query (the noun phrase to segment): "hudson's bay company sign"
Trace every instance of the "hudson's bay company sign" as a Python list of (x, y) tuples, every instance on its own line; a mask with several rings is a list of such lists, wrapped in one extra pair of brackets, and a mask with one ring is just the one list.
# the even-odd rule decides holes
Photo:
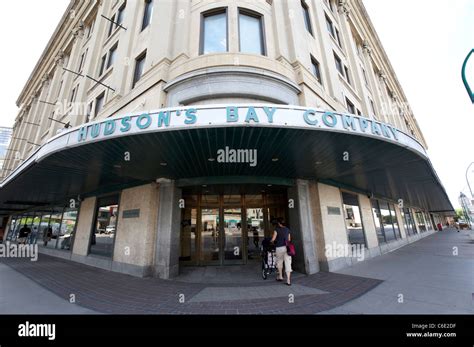
[(133, 133), (194, 127), (198, 128), (234, 126), (249, 126), (303, 128), (320, 128), (324, 130), (347, 131), (390, 139), (395, 141), (399, 141), (399, 131), (390, 125), (360, 116), (325, 111), (307, 108), (274, 106), (209, 106), (205, 107), (166, 109), (132, 115), (112, 117), (102, 121), (83, 125), (77, 130), (77, 142), (83, 142), (106, 137), (113, 137)]

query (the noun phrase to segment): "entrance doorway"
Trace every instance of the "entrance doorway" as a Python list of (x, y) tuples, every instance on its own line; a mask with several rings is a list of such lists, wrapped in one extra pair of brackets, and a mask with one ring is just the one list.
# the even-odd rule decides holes
[(280, 217), (288, 219), (286, 187), (237, 186), (231, 187), (215, 186), (211, 187), (187, 188), (183, 190), (183, 197), (185, 204), (182, 213), (180, 243), (180, 264), (185, 265), (240, 265), (255, 261), (260, 261), (260, 246), (263, 239), (272, 235), (275, 220)]

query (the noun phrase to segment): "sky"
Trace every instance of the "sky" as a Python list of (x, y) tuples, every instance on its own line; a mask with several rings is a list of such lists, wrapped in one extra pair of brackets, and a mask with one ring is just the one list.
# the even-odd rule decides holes
[[(465, 176), (466, 170), (470, 163), (474, 161), (474, 108), (461, 81), (461, 66), (467, 54), (474, 46), (474, 0), (364, 0), (364, 3), (421, 128), (428, 144), (428, 152), (434, 167), (446, 190), (454, 207), (459, 207), (458, 196), (461, 191), (468, 195), (468, 188)], [(0, 55), (0, 104), (2, 111), (0, 126), (12, 126), (18, 111), (15, 103), (23, 87), (67, 7), (69, 0), (24, 0), (4, 2), (4, 8), (0, 13), (0, 42), (3, 49)], [(474, 55), (469, 64), (468, 77), (474, 90)], [(474, 190), (474, 164), (469, 175), (471, 186)], [(17, 18), (11, 13), (22, 13), (22, 20), (20, 26)], [(9, 34), (14, 29), (14, 35)]]

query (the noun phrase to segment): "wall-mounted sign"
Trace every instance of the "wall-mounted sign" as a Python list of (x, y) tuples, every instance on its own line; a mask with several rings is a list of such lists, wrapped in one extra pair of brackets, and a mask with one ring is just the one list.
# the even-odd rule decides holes
[(131, 209), (129, 210), (123, 210), (122, 214), (122, 218), (124, 219), (131, 218), (139, 218), (140, 214), (140, 209)]
[(329, 206), (327, 207), (328, 215), (341, 215), (341, 209), (338, 207), (331, 207)]
[(155, 129), (167, 129), (201, 127), (205, 126), (210, 127), (222, 125), (233, 126), (243, 125), (293, 127), (331, 129), (348, 132), (366, 134), (398, 141), (399, 137), (399, 131), (391, 125), (360, 116), (325, 111), (307, 108), (292, 109), (274, 106), (226, 106), (217, 108), (202, 108), (168, 109), (121, 117), (113, 117), (100, 122), (82, 125), (77, 132), (77, 142), (84, 142), (91, 140), (131, 133), (145, 132)]
[(115, 138), (140, 134), (194, 129), (236, 127), (284, 128), (344, 133), (378, 139), (390, 142), (415, 151), (427, 158), (426, 151), (420, 143), (414, 138), (391, 125), (361, 116), (302, 107), (281, 105), (261, 105), (241, 105), (237, 106), (217, 105), (170, 108), (136, 114), (111, 117), (100, 121), (88, 123), (62, 133), (51, 139), (38, 150), (35, 160), (40, 160), (51, 153), (89, 143)]

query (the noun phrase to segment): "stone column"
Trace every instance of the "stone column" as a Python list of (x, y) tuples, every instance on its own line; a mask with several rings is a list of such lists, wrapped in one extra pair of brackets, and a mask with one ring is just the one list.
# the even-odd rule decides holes
[[(407, 237), (407, 233), (405, 229), (404, 223), (404, 219), (401, 213), (401, 211), (399, 207), (395, 204), (394, 206), (398, 224), (400, 231), (401, 237), (402, 239), (406, 239)], [(398, 238), (398, 235), (397, 236)]]
[(362, 215), (362, 221), (364, 229), (367, 245), (368, 250), (377, 249), (379, 245), (378, 240), (372, 209), (371, 203), (370, 199), (366, 196), (361, 194), (358, 194), (361, 213)]
[(158, 218), (154, 268), (154, 275), (159, 278), (168, 279), (177, 276), (179, 273), (180, 227), (181, 211), (179, 207), (179, 200), (181, 197), (181, 190), (176, 187), (174, 181), (167, 180), (160, 182), (159, 190), (159, 195)]
[[(337, 252), (338, 247), (344, 247), (349, 244), (343, 212), (343, 207), (341, 194), (339, 188), (320, 183), (318, 183), (316, 190), (318, 197), (320, 203), (316, 206), (317, 212), (321, 226), (316, 230), (318, 240), (324, 240), (324, 244), (318, 244), (320, 267), (322, 271), (334, 271), (351, 265), (353, 260), (352, 258), (345, 256), (340, 256)], [(326, 247), (333, 252), (326, 253)]]
[(289, 223), (297, 253), (293, 260), (293, 266), (295, 270), (309, 274), (313, 274), (319, 271), (319, 265), (317, 251), (315, 226), (313, 222), (313, 211), (310, 187), (316, 183), (305, 180), (297, 180), (296, 185), (288, 190), (288, 198), (294, 200), (294, 208), (289, 208)]
[(121, 194), (117, 227), (112, 268), (113, 270), (138, 276), (143, 277), (151, 275), (155, 248), (158, 206), (158, 198), (159, 194), (157, 184), (153, 183), (123, 190)]
[(90, 197), (81, 202), (80, 209), (79, 218), (77, 222), (76, 233), (74, 239), (72, 254), (73, 259), (75, 255), (80, 256), (87, 256), (91, 234), (95, 209), (96, 199), (95, 197)]

